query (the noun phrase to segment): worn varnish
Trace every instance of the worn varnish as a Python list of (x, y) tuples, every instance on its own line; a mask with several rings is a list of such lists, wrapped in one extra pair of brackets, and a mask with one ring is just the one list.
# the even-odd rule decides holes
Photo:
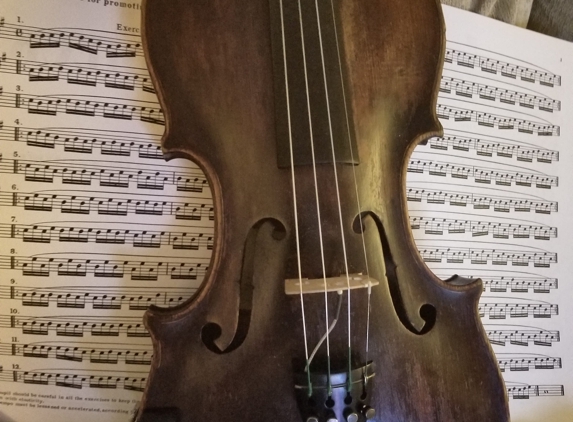
[[(503, 422), (509, 420), (505, 388), (476, 310), (482, 282), (453, 277), (446, 282), (435, 278), (419, 257), (409, 229), (405, 192), (406, 164), (414, 145), (442, 132), (434, 112), (444, 50), (444, 25), (438, 0), (317, 0), (300, 0), (275, 0), (145, 0), (144, 5), (144, 41), (148, 61), (168, 122), (163, 144), (167, 157), (189, 157), (203, 168), (214, 192), (216, 241), (208, 275), (198, 293), (184, 305), (168, 310), (152, 308), (145, 317), (154, 342), (154, 360), (137, 421), (324, 421), (328, 419), (364, 421), (376, 410), (375, 421)], [(368, 289), (351, 290), (350, 353), (348, 335), (347, 292), (342, 297), (340, 318), (329, 337), (332, 401), (328, 399), (328, 359), (324, 343), (311, 364), (314, 399), (309, 404), (304, 367), (306, 361), (300, 296), (284, 294), (285, 278), (299, 278), (289, 133), (292, 137), (302, 277), (319, 278), (361, 273), (380, 281), (372, 290), (367, 353)], [(325, 294), (303, 295), (310, 353), (326, 331)], [(328, 309), (331, 322), (337, 311), (339, 294), (330, 291)], [(311, 134), (315, 142), (316, 164), (309, 158)], [(335, 145), (333, 159), (330, 141), (331, 126)], [(353, 371), (351, 389), (347, 384), (349, 371)], [(346, 261), (341, 238), (345, 237)], [(337, 168), (338, 194), (334, 177)]]

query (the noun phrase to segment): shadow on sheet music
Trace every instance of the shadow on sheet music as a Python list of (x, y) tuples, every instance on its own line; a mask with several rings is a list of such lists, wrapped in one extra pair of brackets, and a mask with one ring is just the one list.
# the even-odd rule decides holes
[(1, 411), (0, 412), (0, 422), (19, 422), (7, 416)]

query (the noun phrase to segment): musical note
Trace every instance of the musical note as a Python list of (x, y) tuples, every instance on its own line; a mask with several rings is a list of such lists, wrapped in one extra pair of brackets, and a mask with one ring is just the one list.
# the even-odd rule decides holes
[(521, 354), (511, 354), (497, 353), (497, 360), (501, 372), (521, 372), (538, 369), (546, 370), (549, 369), (558, 369), (562, 368), (562, 359), (558, 357), (552, 357), (543, 355)]
[(408, 201), (415, 202), (420, 202), (425, 201), (429, 204), (447, 204), (451, 206), (460, 206), (464, 207), (471, 205), (475, 209), (486, 210), (493, 209), (493, 211), (507, 213), (511, 211), (518, 212), (529, 212), (533, 211), (540, 214), (550, 214), (558, 211), (558, 203), (553, 201), (524, 199), (507, 197), (483, 195), (468, 193), (451, 191), (409, 187), (406, 192)]
[[(510, 276), (485, 276), (480, 273), (479, 278), (481, 278), (484, 285), (484, 290), (488, 290), (493, 293), (504, 293), (508, 292), (515, 293), (527, 293), (531, 291), (533, 293), (549, 293), (553, 290), (558, 289), (558, 279), (549, 277), (526, 277), (513, 274)], [(477, 276), (465, 274), (459, 274), (460, 276), (471, 279), (478, 278)], [(442, 274), (437, 275), (442, 279), (446, 279), (450, 277), (450, 275)]]
[[(110, 102), (107, 97), (73, 96), (42, 96), (18, 94), (0, 91), (0, 106), (5, 107), (27, 109), (29, 114), (56, 116), (60, 113), (90, 117), (100, 117), (119, 120), (135, 120), (165, 126), (163, 111), (158, 107), (158, 103), (138, 100), (125, 100), (121, 102)], [(94, 99), (87, 100), (86, 97)]]
[(523, 293), (528, 292), (530, 288), (533, 293), (550, 293), (550, 290), (558, 288), (558, 279), (553, 278), (517, 277), (519, 278), (511, 277), (485, 277), (483, 280), (485, 286), (489, 288), (490, 292), (505, 292), (508, 290), (513, 293)]
[(442, 77), (439, 91), (442, 93), (471, 98), (475, 96), (480, 99), (492, 101), (497, 100), (504, 104), (513, 105), (517, 104), (522, 107), (531, 109), (536, 108), (542, 111), (552, 112), (561, 110), (561, 102), (541, 95), (538, 96), (483, 84), (445, 76)]
[(492, 168), (487, 168), (470, 165), (461, 165), (444, 162), (436, 162), (428, 160), (415, 159), (411, 159), (408, 165), (407, 171), (413, 173), (427, 173), (433, 176), (439, 176), (444, 177), (448, 175), (453, 178), (458, 179), (466, 179), (473, 178), (475, 183), (486, 184), (491, 184), (493, 180), (495, 185), (508, 186), (514, 185), (517, 186), (530, 187), (535, 186), (536, 188), (547, 189), (558, 186), (558, 177), (548, 175), (541, 173), (538, 174), (532, 173), (508, 171)]
[[(63, 184), (90, 186), (95, 179), (103, 187), (126, 188), (134, 187), (138, 189), (163, 190), (167, 184), (175, 186), (177, 191), (202, 193), (204, 189), (208, 187), (206, 178), (200, 170), (180, 167), (181, 171), (172, 171), (175, 167), (170, 167), (158, 165), (148, 166), (141, 164), (136, 168), (130, 168), (121, 163), (114, 164), (106, 161), (68, 161), (64, 160), (48, 161), (14, 160), (0, 158), (0, 173), (24, 174), (25, 181), (49, 183), (54, 183), (55, 178), (59, 178)], [(97, 162), (97, 166), (92, 165)]]
[(163, 160), (163, 156), (159, 142), (159, 136), (146, 133), (118, 132), (119, 131), (109, 132), (104, 130), (90, 129), (35, 128), (0, 125), (0, 140), (7, 142), (11, 141), (24, 143), (30, 147), (53, 149), (57, 146), (63, 146), (63, 152), (69, 153), (92, 154), (97, 148), (103, 156), (111, 156), (130, 157), (132, 153), (137, 153), (138, 158)]
[(12, 371), (4, 371), (0, 372), (0, 381), (11, 382), (19, 382), (28, 384), (63, 387), (78, 389), (86, 388), (111, 389), (122, 389), (143, 392), (147, 381), (146, 372), (141, 372), (136, 376), (119, 376), (111, 372), (98, 372), (92, 371), (80, 374), (61, 370), (60, 372), (39, 370), (29, 371), (16, 370)]
[(94, 55), (98, 55), (101, 52), (105, 53), (105, 57), (109, 58), (142, 57), (143, 51), (139, 36), (127, 34), (118, 34), (114, 37), (108, 37), (104, 36), (98, 31), (83, 30), (79, 32), (62, 31), (57, 29), (42, 28), (17, 24), (5, 23), (0, 28), (0, 38), (16, 41), (28, 42), (30, 49), (56, 48), (67, 47), (71, 49)]
[(59, 286), (41, 287), (19, 286), (0, 286), (0, 298), (7, 300), (20, 300), (23, 306), (36, 307), (50, 307), (55, 304), (56, 308), (64, 308), (83, 309), (89, 306), (93, 309), (100, 310), (105, 309), (137, 311), (147, 310), (149, 306), (170, 307), (177, 306), (189, 298), (197, 290), (192, 287), (184, 289), (162, 287), (160, 291), (156, 288), (137, 287), (89, 286)]
[(492, 235), (495, 238), (507, 239), (511, 238), (532, 238), (538, 240), (547, 240), (557, 237), (557, 227), (541, 226), (529, 224), (491, 222), (483, 221), (476, 221), (461, 219), (455, 219), (431, 217), (418, 217), (410, 214), (410, 225), (413, 230), (424, 230), (425, 234), (435, 235), (471, 233), (472, 237)]
[[(539, 318), (550, 318), (559, 314), (559, 308), (557, 304), (539, 303), (540, 302), (522, 303), (516, 302), (508, 303), (482, 302), (479, 303), (478, 310), (480, 317), (487, 317), (493, 320), (511, 318), (524, 318), (528, 317)], [(492, 299), (488, 297), (481, 300), (488, 300)]]
[(130, 195), (133, 199), (113, 196), (103, 197), (38, 193), (5, 193), (0, 192), (0, 206), (7, 206), (22, 207), (28, 211), (41, 211), (50, 212), (57, 210), (65, 214), (77, 214), (88, 215), (93, 212), (102, 215), (124, 216), (133, 215), (142, 215), (155, 216), (172, 215), (178, 220), (190, 220), (194, 221), (209, 220), (214, 220), (214, 209), (212, 203), (208, 202), (202, 203), (187, 203), (171, 201), (172, 197), (165, 197), (171, 200), (149, 200), (147, 196)]
[(76, 342), (72, 343), (52, 342), (36, 342), (27, 344), (14, 343), (10, 344), (0, 344), (0, 355), (5, 356), (19, 356), (27, 358), (53, 359), (79, 363), (84, 362), (88, 362), (94, 364), (118, 364), (123, 363), (127, 365), (150, 365), (153, 353), (151, 348), (143, 349), (115, 343), (86, 343)]
[(445, 57), (445, 63), (455, 64), (465, 68), (476, 68), (486, 73), (493, 74), (499, 74), (502, 76), (514, 79), (520, 78), (524, 82), (537, 82), (541, 85), (552, 87), (561, 85), (561, 77), (552, 73), (538, 70), (482, 56), (465, 52), (451, 48), (446, 48)]
[(53, 82), (64, 81), (69, 84), (96, 87), (100, 86), (115, 89), (133, 91), (138, 88), (144, 92), (155, 94), (155, 90), (150, 77), (145, 69), (137, 69), (137, 73), (132, 72), (132, 68), (126, 68), (119, 66), (109, 66), (97, 64), (73, 63), (47, 63), (8, 58), (5, 54), (0, 57), (0, 72), (21, 75), (27, 75), (30, 82)]
[(506, 382), (506, 389), (509, 397), (518, 400), (529, 399), (532, 397), (547, 397), (564, 396), (564, 385), (526, 385), (512, 386), (513, 383)]
[(467, 152), (474, 150), (478, 156), (492, 157), (495, 153), (496, 157), (511, 158), (515, 157), (517, 161), (526, 162), (533, 162), (534, 158), (538, 163), (552, 163), (559, 160), (559, 152), (554, 150), (548, 150), (543, 148), (505, 143), (496, 141), (489, 141), (484, 139), (450, 135), (444, 135), (446, 136), (430, 138), (427, 145), (432, 149), (447, 151), (450, 147), (453, 150)]
[(208, 268), (209, 258), (195, 258), (193, 262), (172, 261), (167, 259), (159, 261), (155, 257), (145, 256), (128, 256), (126, 260), (114, 259), (69, 258), (41, 257), (20, 257), (0, 255), (0, 269), (20, 270), (24, 276), (47, 277), (51, 275), (79, 277), (85, 277), (89, 274), (97, 278), (121, 278), (128, 277), (132, 280), (145, 281), (156, 281), (162, 276), (178, 280), (202, 280)]
[(187, 232), (169, 231), (137, 230), (122, 228), (109, 228), (104, 229), (78, 226), (74, 227), (39, 224), (32, 225), (0, 224), (0, 238), (14, 238), (21, 239), (25, 242), (36, 243), (51, 243), (52, 241), (78, 243), (86, 243), (90, 242), (104, 244), (130, 244), (134, 247), (153, 248), (159, 248), (163, 246), (170, 246), (174, 249), (197, 250), (201, 248), (208, 250), (213, 250), (213, 235), (208, 228), (206, 232)]
[(418, 251), (425, 262), (442, 263), (442, 262), (459, 264), (468, 263), (474, 265), (487, 265), (485, 264), (498, 265), (527, 266), (532, 265), (538, 268), (549, 268), (551, 264), (557, 263), (557, 253), (551, 252), (532, 252), (526, 251), (483, 248), (440, 247), (424, 247), (418, 243)]
[(446, 120), (452, 119), (455, 122), (474, 122), (481, 126), (496, 128), (502, 130), (516, 130), (521, 133), (530, 134), (536, 133), (539, 136), (560, 136), (560, 127), (556, 125), (536, 122), (510, 117), (503, 116), (480, 111), (449, 106), (438, 104), (437, 109), (438, 118)]
[(529, 329), (530, 327), (524, 328), (516, 325), (517, 329), (499, 329), (495, 326), (486, 324), (484, 326), (488, 338), (493, 345), (504, 346), (508, 343), (512, 345), (523, 346), (537, 345), (550, 347), (556, 342), (560, 342), (560, 335), (559, 331), (542, 329)]
[(84, 334), (88, 334), (94, 337), (117, 337), (121, 335), (128, 337), (150, 337), (149, 333), (142, 322), (141, 317), (117, 317), (83, 316), (79, 317), (71, 316), (48, 316), (36, 317), (19, 315), (17, 316), (0, 315), (0, 327), (5, 328), (17, 328), (21, 329), (23, 334), (36, 335), (47, 335), (51, 332), (55, 332), (56, 336), (71, 337), (84, 337)]

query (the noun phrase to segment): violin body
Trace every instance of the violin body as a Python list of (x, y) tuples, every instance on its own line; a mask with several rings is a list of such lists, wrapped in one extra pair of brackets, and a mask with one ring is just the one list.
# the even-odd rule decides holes
[[(144, 41), (148, 62), (166, 116), (167, 128), (162, 141), (166, 157), (188, 157), (204, 170), (212, 189), (215, 209), (215, 245), (207, 277), (194, 297), (175, 309), (150, 308), (145, 319), (155, 347), (152, 370), (136, 421), (196, 422), (201, 421), (378, 421), (501, 422), (509, 420), (505, 388), (477, 312), (482, 282), (456, 277), (443, 282), (431, 273), (419, 256), (410, 232), (405, 193), (406, 163), (416, 144), (442, 132), (434, 111), (444, 51), (444, 25), (438, 0), (318, 0), (322, 7), (311, 20), (330, 20), (320, 42), (307, 22), (293, 35), (284, 35), (285, 29), (297, 27), (297, 15), (312, 12), (315, 3), (304, 0), (300, 10), (294, 0), (146, 0), (144, 6)], [(344, 159), (328, 158), (327, 146), (320, 146), (319, 161), (311, 165), (300, 150), (290, 164), (278, 151), (287, 145), (276, 140), (280, 137), (312, 138), (319, 143), (334, 123), (336, 133), (347, 131), (353, 145), (337, 147)], [(346, 273), (368, 275), (380, 284), (352, 291), (285, 295), (285, 279), (347, 278)], [(331, 107), (335, 123), (314, 112), (321, 100), (304, 104), (304, 93), (289, 95), (290, 85), (317, 91), (316, 98), (338, 87)], [(304, 306), (307, 349), (314, 350), (341, 307), (340, 319), (329, 335), (328, 344), (318, 348), (307, 375), (301, 302)], [(317, 89), (321, 68), (315, 45), (323, 46), (339, 69), (324, 77), (325, 85)], [(306, 67), (288, 66), (284, 48), (309, 39), (306, 63), (302, 46), (294, 49)], [(279, 104), (288, 98), (286, 109)]]

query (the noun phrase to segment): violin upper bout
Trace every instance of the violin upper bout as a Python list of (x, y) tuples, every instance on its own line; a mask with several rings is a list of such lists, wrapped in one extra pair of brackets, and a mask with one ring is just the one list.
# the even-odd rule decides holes
[(391, 148), (401, 150), (401, 155), (429, 137), (441, 134), (441, 127), (436, 115), (437, 96), (445, 51), (445, 26), (440, 4), (436, 1), (408, 1), (367, 0), (358, 2), (342, 1), (339, 12), (343, 23), (341, 34), (349, 94), (353, 112), (357, 139), (386, 138)]

